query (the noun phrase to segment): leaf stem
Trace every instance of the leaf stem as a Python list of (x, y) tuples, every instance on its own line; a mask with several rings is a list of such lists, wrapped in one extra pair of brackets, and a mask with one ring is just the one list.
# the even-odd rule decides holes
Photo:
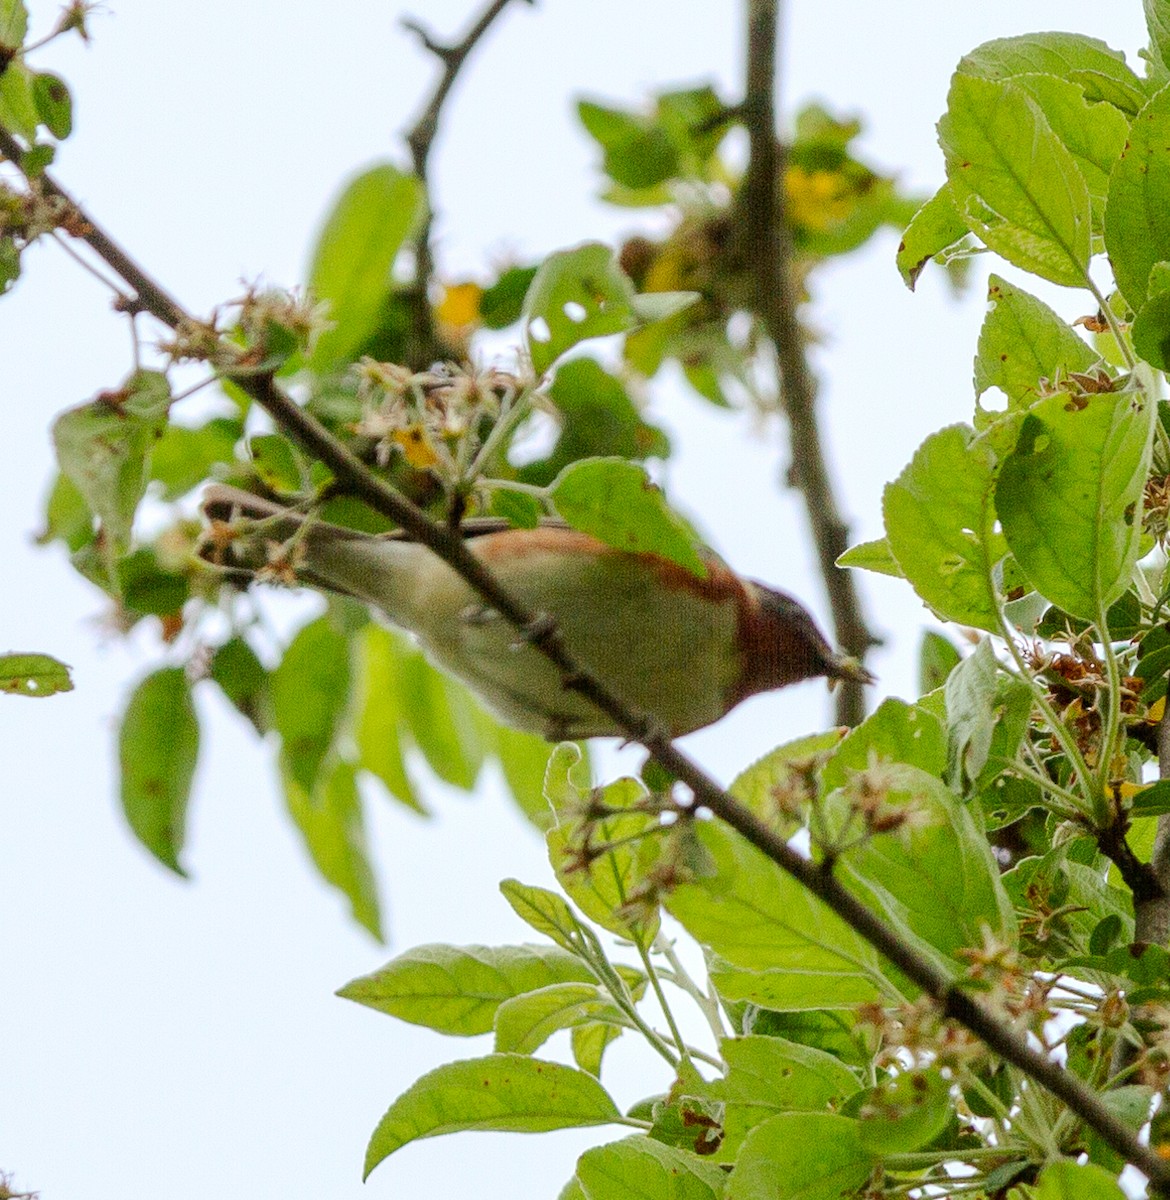
[(663, 934), (660, 930), (654, 946), (655, 951), (663, 956), (671, 966), (670, 981), (691, 996), (703, 1014), (717, 1043), (727, 1036), (727, 1030), (724, 1024), (718, 1001), (714, 995), (703, 990), (690, 975), (675, 952), (673, 942)]
[(672, 1039), (680, 1054), (680, 1062), (689, 1063), (691, 1058), (688, 1046), (682, 1035), (668, 1002), (658, 976), (658, 972), (646, 947), (641, 939), (637, 939), (635, 943), (640, 958), (646, 971), (657, 1000), (669, 1027)]

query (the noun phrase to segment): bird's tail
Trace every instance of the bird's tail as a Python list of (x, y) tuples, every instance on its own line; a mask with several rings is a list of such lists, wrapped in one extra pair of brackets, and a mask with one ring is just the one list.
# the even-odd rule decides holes
[(393, 596), (394, 552), (389, 541), (322, 521), (311, 515), (229, 485), (215, 484), (205, 491), (202, 508), (208, 524), (199, 548), (200, 555), (234, 580), (245, 584), (255, 579), (280, 584), (305, 584), (353, 596), (384, 607)]

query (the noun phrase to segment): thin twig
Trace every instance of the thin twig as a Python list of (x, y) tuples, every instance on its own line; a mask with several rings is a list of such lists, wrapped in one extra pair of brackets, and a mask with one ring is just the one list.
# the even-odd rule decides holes
[[(781, 403), (790, 425), (791, 462), (787, 481), (804, 496), (816, 551), (833, 618), (836, 642), (845, 652), (861, 660), (878, 640), (867, 625), (851, 571), (836, 566), (836, 560), (849, 546), (849, 528), (841, 516), (827, 463), (816, 412), (816, 383), (807, 359), (804, 334), (798, 318), (800, 299), (793, 276), (791, 235), (785, 216), (783, 187), (784, 151), (778, 139), (775, 95), (777, 64), (778, 0), (748, 0), (745, 98), (740, 108), (749, 138), (749, 162), (737, 201), (735, 255), (751, 271), (754, 296), (753, 307), (774, 347), (779, 366)], [(837, 719), (842, 724), (854, 726), (866, 715), (862, 684), (846, 681), (838, 692)]]
[[(936, 1002), (945, 1016), (968, 1028), (993, 1051), (1061, 1100), (1114, 1150), (1148, 1176), (1155, 1188), (1170, 1194), (1170, 1163), (1145, 1146), (1078, 1077), (1032, 1048), (1024, 1037), (989, 1012), (940, 965), (911, 948), (832, 873), (831, 867), (804, 858), (779, 835), (725, 791), (673, 743), (661, 722), (627, 704), (574, 661), (554, 620), (528, 609), (507, 592), (457, 532), (431, 521), (423, 510), (385, 483), (280, 387), (271, 374), (227, 371), (227, 375), (309, 453), (324, 463), (353, 494), (400, 526), (447, 562), (480, 596), (558, 669), (564, 687), (585, 697), (610, 718), (630, 742), (638, 742), (691, 793), (691, 808), (709, 810), (825, 903), (836, 914)], [(70, 200), (87, 243), (120, 275), (152, 315), (172, 329), (193, 319)], [(24, 156), (18, 142), (0, 126), (0, 152), (19, 167)], [(68, 200), (66, 193), (49, 176), (39, 176), (46, 193)]]
[[(433, 212), (430, 200), (428, 173), (429, 156), (438, 131), (443, 106), (467, 58), (511, 0), (493, 0), (459, 42), (450, 46), (438, 43), (418, 20), (408, 18), (403, 20), (403, 26), (418, 37), (422, 45), (441, 62), (442, 72), (433, 93), (405, 139), (410, 150), (414, 173), (423, 185), (427, 204), (422, 226), (415, 240), (415, 278), (409, 294), (411, 309), (410, 365), (422, 370), (443, 353), (436, 331), (428, 294), (434, 271), (434, 262), (430, 236)], [(526, 0), (531, 6), (536, 0)]]

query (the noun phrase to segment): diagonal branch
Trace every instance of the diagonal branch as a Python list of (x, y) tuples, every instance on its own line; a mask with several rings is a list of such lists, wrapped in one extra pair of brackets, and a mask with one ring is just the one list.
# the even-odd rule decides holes
[[(459, 42), (450, 46), (438, 43), (418, 20), (407, 18), (402, 23), (442, 63), (442, 72), (432, 95), (406, 137), (415, 174), (422, 184), (427, 196), (427, 208), (415, 244), (415, 280), (410, 292), (411, 318), (412, 328), (410, 342), (412, 365), (422, 369), (443, 353), (436, 331), (427, 293), (435, 270), (430, 236), (433, 213), (429, 197), (428, 160), (438, 129), (443, 106), (467, 58), (511, 0), (492, 0)], [(536, 0), (525, 0), (531, 6)]]
[[(804, 334), (798, 318), (800, 295), (793, 276), (791, 233), (784, 213), (784, 151), (778, 139), (775, 92), (779, 0), (748, 0), (745, 98), (740, 111), (749, 136), (749, 162), (737, 203), (737, 254), (753, 275), (754, 309), (775, 349), (780, 372), (780, 399), (790, 426), (791, 458), (788, 483), (803, 493), (819, 564), (831, 608), (837, 645), (860, 661), (878, 640), (867, 625), (852, 573), (835, 565), (837, 559), (849, 546), (849, 529), (840, 513), (828, 468), (816, 412), (816, 382), (807, 360)], [(839, 692), (837, 715), (840, 724), (855, 725), (866, 715), (862, 685), (846, 681)]]
[[(638, 742), (691, 793), (693, 808), (711, 811), (812, 892), (936, 1002), (944, 1014), (972, 1031), (993, 1051), (1061, 1100), (1112, 1148), (1148, 1176), (1156, 1188), (1170, 1194), (1170, 1164), (1138, 1139), (1080, 1079), (1031, 1047), (1025, 1038), (988, 1011), (941, 966), (912, 949), (834, 875), (830, 865), (809, 861), (723, 789), (676, 746), (653, 716), (636, 710), (574, 662), (557, 627), (546, 615), (531, 611), (509, 594), (455, 531), (431, 521), (419, 507), (383, 482), (312, 416), (294, 402), (270, 374), (227, 374), (309, 452), (326, 464), (349, 489), (376, 510), (391, 518), (447, 562), (497, 611), (558, 668), (564, 687), (585, 696), (620, 727), (630, 741)], [(48, 175), (41, 174), (37, 181), (43, 191), (68, 205), (74, 219), (69, 223), (135, 293), (141, 307), (170, 328), (193, 321)], [(0, 152), (19, 168), (24, 155), (10, 132), (0, 127)]]

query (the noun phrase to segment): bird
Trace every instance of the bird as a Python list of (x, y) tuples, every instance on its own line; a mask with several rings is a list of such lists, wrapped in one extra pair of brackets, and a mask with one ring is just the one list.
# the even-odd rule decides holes
[[(675, 738), (716, 722), (747, 697), (813, 678), (870, 683), (873, 677), (854, 659), (834, 652), (804, 607), (792, 596), (734, 572), (711, 551), (703, 550), (704, 578), (654, 553), (619, 550), (552, 517), (533, 528), (516, 528), (498, 519), (471, 517), (459, 526), (468, 546), (520, 604), (554, 621), (574, 662), (628, 704), (652, 716)], [(556, 741), (627, 735), (580, 691), (567, 687), (560, 672), (441, 558), (400, 531), (376, 535), (337, 526), (236, 487), (214, 483), (204, 493), (203, 511), (209, 522), (201, 553), (239, 582), (261, 579), (308, 585), (357, 598), (380, 612), (390, 623), (413, 634), (434, 664), (471, 687), (506, 724)]]

